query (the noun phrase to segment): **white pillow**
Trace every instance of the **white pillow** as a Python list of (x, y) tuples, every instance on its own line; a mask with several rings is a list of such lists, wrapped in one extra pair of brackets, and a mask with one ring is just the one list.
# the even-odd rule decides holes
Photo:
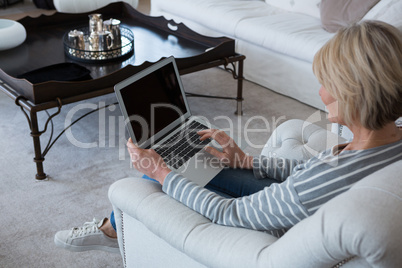
[(320, 11), (319, 6), (321, 1), (319, 0), (265, 0), (266, 3), (270, 5), (287, 11), (292, 12), (300, 13), (315, 17), (319, 19), (320, 17)]

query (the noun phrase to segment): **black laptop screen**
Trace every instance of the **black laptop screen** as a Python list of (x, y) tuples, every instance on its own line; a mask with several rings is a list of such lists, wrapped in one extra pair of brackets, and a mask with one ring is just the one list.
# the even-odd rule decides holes
[(180, 86), (175, 73), (173, 63), (170, 63), (128, 85), (120, 91), (136, 140), (140, 144), (148, 139), (160, 131), (179, 118), (187, 112), (183, 97), (181, 91)]

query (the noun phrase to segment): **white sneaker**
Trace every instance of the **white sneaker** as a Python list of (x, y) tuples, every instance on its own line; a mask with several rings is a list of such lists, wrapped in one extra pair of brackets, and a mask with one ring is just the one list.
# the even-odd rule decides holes
[(66, 230), (60, 231), (55, 234), (54, 241), (56, 246), (72, 251), (77, 252), (91, 250), (101, 250), (115, 253), (119, 253), (119, 247), (117, 239), (108, 237), (99, 229), (103, 224), (106, 219), (105, 217), (102, 221), (98, 221), (94, 218), (92, 222), (87, 222), (81, 227), (76, 227), (70, 230)]

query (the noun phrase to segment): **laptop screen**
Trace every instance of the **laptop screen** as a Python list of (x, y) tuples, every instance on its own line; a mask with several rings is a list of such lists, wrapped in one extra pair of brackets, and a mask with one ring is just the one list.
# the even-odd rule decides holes
[(178, 120), (184, 115), (188, 113), (180, 85), (175, 70), (174, 63), (171, 61), (165, 65), (152, 71), (138, 79), (132, 79), (135, 80), (119, 90), (125, 108), (127, 113), (126, 123), (130, 124), (137, 142), (140, 145), (147, 141), (156, 134)]

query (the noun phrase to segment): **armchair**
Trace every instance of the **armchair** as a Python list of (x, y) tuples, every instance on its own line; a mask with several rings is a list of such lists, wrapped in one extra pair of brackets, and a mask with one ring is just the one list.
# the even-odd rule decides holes
[[(401, 205), (402, 191), (399, 174), (402, 170), (402, 160), (363, 179), (346, 192), (333, 199), (322, 207), (312, 216), (298, 223), (279, 239), (262, 232), (213, 224), (207, 219), (164, 194), (157, 183), (138, 178), (129, 178), (117, 181), (109, 188), (109, 198), (114, 208), (121, 253), (125, 267), (306, 267), (331, 267), (342, 262), (345, 267), (402, 267), (402, 256), (399, 251), (402, 247), (402, 241), (399, 228), (402, 217)], [(279, 126), (272, 135), (262, 153), (274, 153), (283, 157), (308, 158), (316, 151), (343, 141), (340, 137), (319, 127), (300, 120), (291, 120)]]

